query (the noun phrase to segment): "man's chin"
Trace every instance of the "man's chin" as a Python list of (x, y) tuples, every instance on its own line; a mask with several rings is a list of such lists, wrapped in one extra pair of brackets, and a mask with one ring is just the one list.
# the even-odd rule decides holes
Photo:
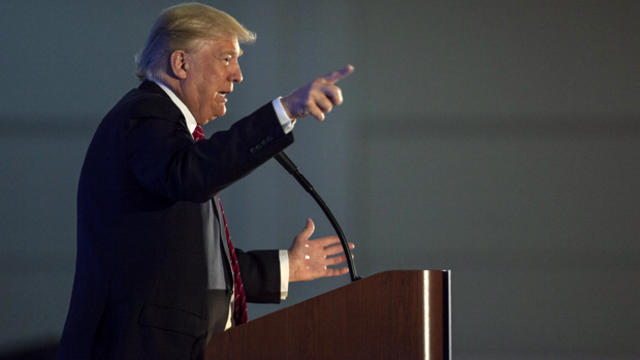
[(211, 120), (215, 119), (215, 118), (224, 116), (225, 115), (227, 111), (226, 106), (223, 105), (222, 108), (217, 111), (212, 115)]
[(212, 115), (206, 119), (205, 119), (200, 122), (199, 120), (198, 122), (200, 126), (207, 124), (207, 123), (212, 121), (219, 117), (223, 116), (226, 112), (226, 109), (224, 109), (224, 110), (215, 115)]

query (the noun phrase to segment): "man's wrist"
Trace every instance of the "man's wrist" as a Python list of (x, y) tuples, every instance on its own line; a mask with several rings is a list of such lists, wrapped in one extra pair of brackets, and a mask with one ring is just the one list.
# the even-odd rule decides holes
[(292, 131), (296, 121), (296, 119), (292, 119), (286, 110), (282, 103), (282, 97), (278, 97), (272, 101), (272, 105), (285, 134), (287, 134)]

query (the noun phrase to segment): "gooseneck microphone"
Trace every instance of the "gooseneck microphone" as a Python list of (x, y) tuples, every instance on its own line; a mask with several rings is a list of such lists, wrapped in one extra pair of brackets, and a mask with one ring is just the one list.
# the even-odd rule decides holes
[(297, 167), (285, 153), (282, 151), (274, 156), (274, 157), (284, 169), (285, 168), (298, 182), (314, 199), (321, 208), (331, 223), (339, 238), (347, 260), (347, 264), (350, 272), (351, 281), (355, 281), (361, 279), (356, 270), (352, 255), (342, 229), (326, 204), (306, 178), (300, 173)]

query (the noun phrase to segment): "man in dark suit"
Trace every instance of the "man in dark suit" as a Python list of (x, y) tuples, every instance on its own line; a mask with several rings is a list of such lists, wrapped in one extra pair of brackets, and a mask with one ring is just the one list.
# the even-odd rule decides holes
[(314, 225), (310, 219), (289, 250), (244, 252), (233, 248), (218, 192), (247, 174), (293, 142), (292, 130), (296, 120), (311, 114), (321, 121), (332, 107), (342, 102), (342, 94), (334, 83), (352, 72), (351, 66), (319, 78), (282, 98), (277, 98), (236, 123), (228, 130), (205, 139), (200, 126), (226, 113), (226, 97), (242, 79), (238, 58), (243, 54), (238, 43), (254, 41), (255, 36), (226, 13), (201, 4), (186, 4), (167, 9), (156, 21), (139, 61), (140, 86), (126, 94), (102, 120), (88, 149), (80, 178), (78, 196), (78, 244), (76, 272), (71, 302), (59, 353), (60, 359), (200, 359), (210, 335), (247, 321), (246, 301), (277, 302), (286, 294), (289, 282), (346, 274), (347, 268), (331, 268), (347, 260), (334, 246), (339, 240), (334, 236), (310, 240)]

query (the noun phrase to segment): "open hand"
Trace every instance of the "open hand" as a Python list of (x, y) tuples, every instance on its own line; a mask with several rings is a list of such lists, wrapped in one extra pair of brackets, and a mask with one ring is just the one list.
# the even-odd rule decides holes
[[(329, 268), (329, 266), (344, 264), (347, 261), (340, 243), (338, 236), (331, 236), (314, 239), (310, 239), (315, 229), (313, 221), (309, 218), (303, 231), (295, 237), (294, 241), (291, 247), (288, 251), (289, 263), (289, 282), (311, 280), (324, 277), (337, 276), (347, 274), (349, 271), (347, 267), (333, 268)], [(353, 243), (348, 244), (352, 250), (355, 247)]]

